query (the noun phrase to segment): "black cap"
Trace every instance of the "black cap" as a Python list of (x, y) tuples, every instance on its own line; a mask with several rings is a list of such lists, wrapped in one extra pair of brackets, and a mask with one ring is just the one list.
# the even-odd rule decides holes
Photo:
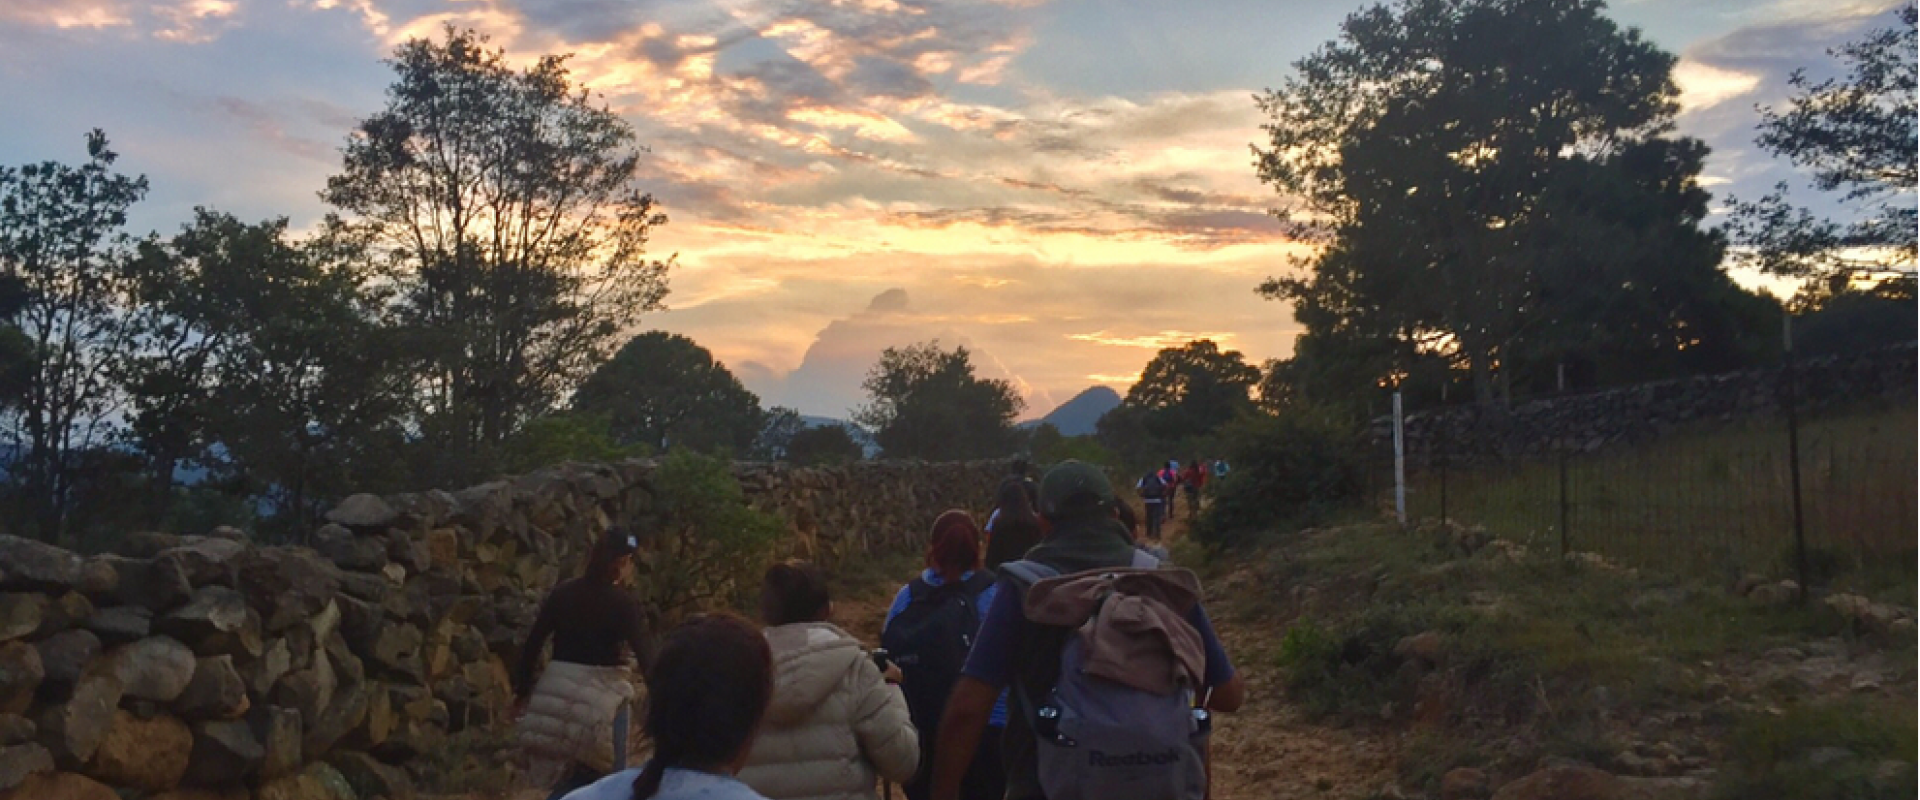
[(604, 536), (605, 545), (618, 555), (628, 555), (638, 551), (638, 537), (625, 527), (616, 526), (608, 529)]

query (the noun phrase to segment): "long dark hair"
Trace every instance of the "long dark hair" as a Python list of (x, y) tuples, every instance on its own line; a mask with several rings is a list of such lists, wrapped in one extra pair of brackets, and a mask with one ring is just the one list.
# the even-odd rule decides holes
[(670, 633), (647, 675), (648, 697), (645, 730), (654, 743), (654, 755), (633, 783), (634, 800), (645, 800), (658, 794), (665, 770), (671, 767), (712, 770), (732, 762), (749, 745), (773, 694), (772, 652), (764, 636), (749, 622), (729, 614), (695, 616)]
[(1025, 486), (1019, 480), (1009, 480), (1002, 482), (996, 494), (996, 508), (999, 514), (998, 519), (994, 524), (997, 528), (1003, 522), (1010, 521), (1023, 526), (1030, 525), (1037, 529), (1040, 523)]
[(763, 580), (761, 611), (764, 622), (771, 626), (824, 620), (830, 601), (830, 594), (823, 574), (817, 566), (805, 561), (794, 560), (774, 565), (768, 569)]

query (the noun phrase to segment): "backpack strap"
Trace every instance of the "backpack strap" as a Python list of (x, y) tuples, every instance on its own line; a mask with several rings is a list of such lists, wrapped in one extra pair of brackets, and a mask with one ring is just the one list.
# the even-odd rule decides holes
[(970, 577), (964, 582), (965, 589), (969, 596), (977, 598), (993, 585), (997, 581), (993, 572), (984, 569), (974, 571)]
[(1002, 563), (999, 568), (1000, 577), (1009, 581), (1023, 597), (1028, 588), (1040, 581), (1061, 575), (1059, 570), (1039, 562), (1024, 559)]

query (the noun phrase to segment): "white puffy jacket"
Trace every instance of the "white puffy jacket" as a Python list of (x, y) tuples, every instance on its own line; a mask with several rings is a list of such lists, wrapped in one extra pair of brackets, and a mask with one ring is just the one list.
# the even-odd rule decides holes
[(529, 761), (527, 779), (535, 786), (553, 785), (575, 762), (599, 772), (609, 772), (613, 763), (613, 720), (621, 705), (633, 702), (637, 693), (632, 682), (633, 670), (624, 666), (592, 666), (562, 661), (549, 662), (535, 687), (517, 727), (517, 737)]
[(859, 800), (876, 797), (876, 772), (890, 782), (903, 783), (912, 778), (919, 764), (919, 741), (900, 688), (887, 684), (858, 641), (830, 623), (804, 623), (770, 628), (765, 632), (775, 657), (775, 688), (771, 704), (740, 780), (772, 800)]

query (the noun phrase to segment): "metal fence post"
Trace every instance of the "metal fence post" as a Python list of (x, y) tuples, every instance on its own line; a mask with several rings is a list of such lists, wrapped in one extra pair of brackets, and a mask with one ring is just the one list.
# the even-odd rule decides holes
[(1797, 385), (1792, 335), (1792, 316), (1790, 312), (1783, 317), (1784, 352), (1783, 385), (1783, 402), (1787, 419), (1789, 467), (1796, 568), (1799, 585), (1799, 600), (1804, 604), (1810, 591), (1808, 559), (1805, 538), (1797, 411)]
[(1395, 505), (1398, 522), (1403, 528), (1407, 524), (1406, 501), (1404, 422), (1402, 396), (1397, 389), (1392, 397), (1393, 421), (1394, 469)]

